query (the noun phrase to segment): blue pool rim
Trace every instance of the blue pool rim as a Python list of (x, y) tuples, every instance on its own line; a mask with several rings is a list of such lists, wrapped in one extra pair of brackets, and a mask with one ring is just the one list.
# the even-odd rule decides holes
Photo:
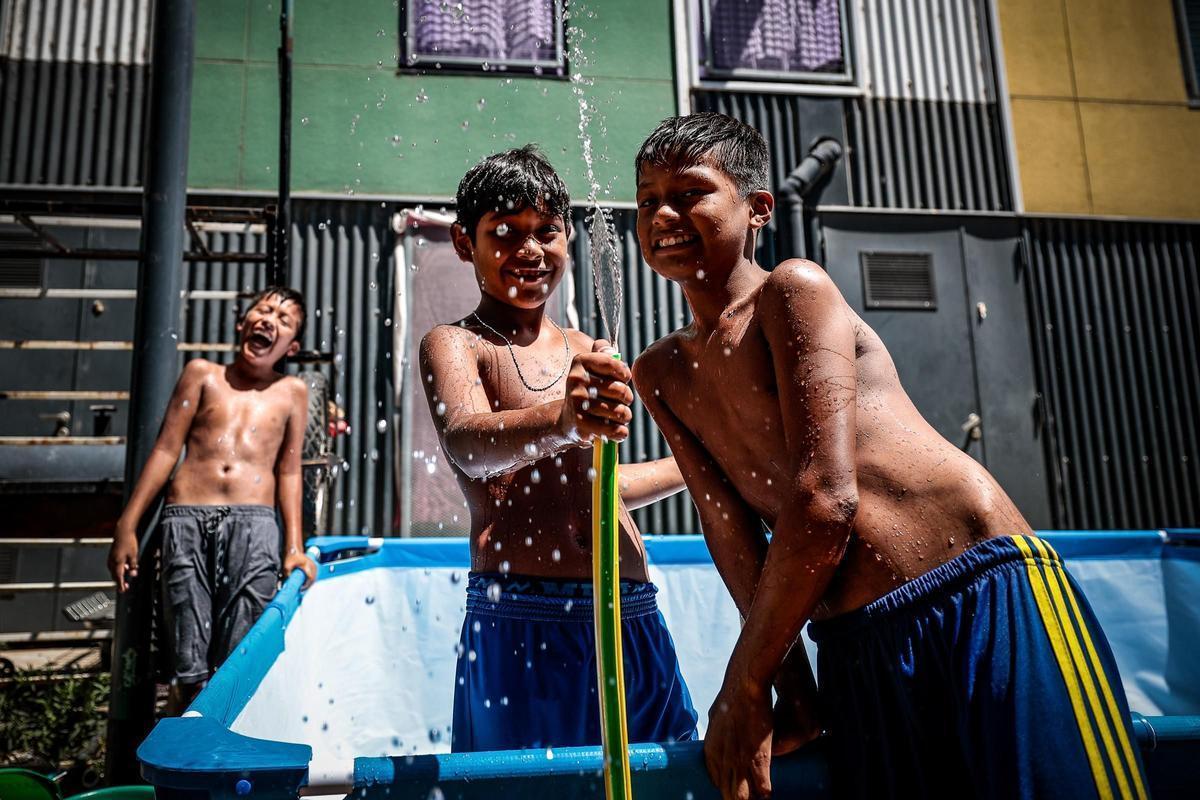
[[(302, 602), (303, 573), (298, 570), (291, 575), (240, 644), (181, 718), (162, 719), (137, 751), (144, 779), (158, 787), (160, 798), (205, 792), (211, 797), (235, 797), (249, 789), (255, 798), (293, 797), (307, 782), (312, 749), (307, 745), (251, 738), (229, 730), (284, 647), (284, 631)], [(543, 750), (355, 758), (353, 782), (336, 788), (340, 792), (375, 786), (433, 786), (439, 781), (494, 779), (592, 774), (602, 770), (601, 747), (555, 749), (553, 760)], [(466, 538), (413, 539), (331, 536), (311, 538), (306, 547), (319, 563), (320, 580), (328, 580), (369, 569), (392, 567), (469, 568), (469, 550)], [(1200, 559), (1200, 528), (1126, 531), (1039, 531), (1064, 559)], [(635, 785), (649, 774), (672, 767), (706, 782), (701, 742), (671, 744), (630, 744)], [(1200, 716), (1146, 717), (1134, 714), (1134, 732), (1143, 751), (1174, 742), (1200, 742)], [(711, 565), (711, 559), (701, 536), (645, 536), (648, 559), (652, 565)], [(774, 767), (809, 786), (827, 786), (826, 766), (817, 746), (778, 760)]]

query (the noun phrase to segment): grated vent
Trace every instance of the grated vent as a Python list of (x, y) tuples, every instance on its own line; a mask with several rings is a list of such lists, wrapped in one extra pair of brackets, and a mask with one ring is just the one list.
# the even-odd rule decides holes
[(931, 253), (903, 253), (862, 252), (861, 257), (864, 287), (865, 306), (869, 309), (909, 309), (932, 310), (937, 308)]
[(6, 255), (7, 251), (37, 249), (42, 246), (38, 237), (30, 232), (20, 228), (0, 227), (0, 288), (27, 288), (38, 289), (42, 288), (43, 270), (44, 259), (28, 257), (13, 258)]

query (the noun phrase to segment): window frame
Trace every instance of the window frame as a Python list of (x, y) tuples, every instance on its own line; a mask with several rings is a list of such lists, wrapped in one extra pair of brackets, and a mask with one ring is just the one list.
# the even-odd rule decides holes
[(707, 66), (712, 59), (711, 20), (704, 0), (684, 0), (686, 4), (687, 29), (684, 35), (689, 44), (689, 67), (692, 88), (771, 91), (793, 93), (855, 95), (863, 93), (856, 75), (853, 8), (846, 0), (837, 0), (841, 24), (843, 71), (836, 73), (749, 69), (745, 68), (720, 69)]
[[(1190, 108), (1200, 110), (1200, 53), (1193, 46), (1191, 37), (1189, 13), (1187, 9), (1186, 0), (1174, 0), (1174, 7), (1181, 64), (1184, 74), (1184, 80)], [(1195, 12), (1200, 15), (1200, 6)], [(1200, 26), (1200, 18), (1195, 23)]]
[(400, 34), (401, 42), (397, 72), (405, 74), (434, 72), (439, 73), (477, 75), (498, 74), (556, 79), (567, 79), (569, 75), (569, 61), (566, 43), (565, 0), (551, 0), (555, 38), (554, 45), (558, 57), (554, 62), (534, 59), (495, 59), (478, 56), (447, 55), (439, 56), (422, 55), (415, 52), (417, 15), (411, 6), (423, 0), (403, 0), (398, 4), (400, 15)]

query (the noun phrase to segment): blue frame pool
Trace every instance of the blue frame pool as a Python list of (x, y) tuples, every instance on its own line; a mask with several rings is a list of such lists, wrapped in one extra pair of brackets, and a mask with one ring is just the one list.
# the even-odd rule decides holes
[[(300, 792), (342, 797), (493, 798), (519, 794), (561, 798), (599, 796), (602, 759), (600, 747), (462, 754), (445, 753), (449, 738), (440, 733), (452, 675), (452, 644), (430, 646), (455, 630), (469, 552), (465, 539), (369, 539), (365, 537), (321, 537), (308, 542), (321, 567), (318, 584), (301, 596), (299, 572), (291, 576), (263, 615), (182, 718), (162, 719), (138, 751), (143, 774), (162, 798), (293, 798)], [(1200, 797), (1200, 580), (1200, 530), (1041, 533), (1065, 559), (1094, 606), (1120, 664), (1132, 708), (1151, 711), (1133, 717), (1155, 797)], [(725, 662), (721, 650), (736, 633), (736, 612), (730, 614), (702, 539), (691, 536), (646, 537), (648, 556), (668, 620), (698, 614), (706, 625), (672, 624), (685, 674), (703, 713)], [(631, 745), (635, 797), (718, 798), (704, 770), (701, 742)], [(773, 780), (779, 796), (827, 797), (831, 791), (822, 741), (774, 763)], [(360, 637), (363, 666), (351, 647), (337, 647), (337, 633)], [(332, 732), (318, 723), (318, 711), (338, 708)], [(384, 729), (403, 713), (412, 706), (426, 716)], [(415, 726), (429, 737), (411, 735)]]

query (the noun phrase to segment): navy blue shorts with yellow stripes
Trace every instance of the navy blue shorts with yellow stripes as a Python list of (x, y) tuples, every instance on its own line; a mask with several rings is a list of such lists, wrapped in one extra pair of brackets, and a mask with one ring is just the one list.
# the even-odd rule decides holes
[(1118, 672), (1109, 647), (1090, 608), (1053, 549), (1038, 537), (1018, 536), (987, 540), (859, 610), (810, 625), (810, 636), (818, 645), (818, 683), (833, 750), (835, 791), (839, 797), (868, 798), (1147, 798), (1143, 770)]

